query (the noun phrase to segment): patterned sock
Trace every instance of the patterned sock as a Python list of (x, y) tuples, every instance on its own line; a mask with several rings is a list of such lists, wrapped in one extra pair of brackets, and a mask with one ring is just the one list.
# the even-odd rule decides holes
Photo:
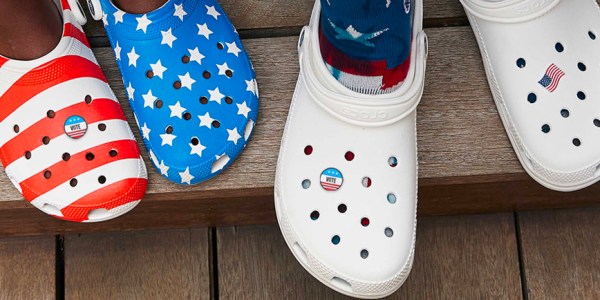
[(360, 93), (369, 94), (377, 94), (388, 93), (396, 89), (406, 77), (410, 64), (410, 56), (412, 25), (412, 0), (321, 0), (320, 47), (323, 58), (328, 68), (336, 79), (348, 88)]

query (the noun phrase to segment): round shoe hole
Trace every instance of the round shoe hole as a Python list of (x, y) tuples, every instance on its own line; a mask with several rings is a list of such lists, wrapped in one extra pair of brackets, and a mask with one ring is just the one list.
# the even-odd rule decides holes
[(564, 51), (564, 46), (559, 42), (558, 41), (555, 45), (555, 50), (560, 53)]
[(106, 177), (102, 175), (103, 176), (99, 176), (98, 178), (98, 182), (101, 184), (107, 183), (106, 182)]
[(355, 157), (354, 153), (350, 151), (346, 152), (344, 156), (347, 161), (352, 161)]
[(163, 107), (163, 101), (159, 99), (160, 100), (156, 100), (155, 105), (155, 107), (160, 109), (161, 108)]
[(576, 138), (575, 137), (572, 141), (573, 145), (576, 145), (574, 146), (578, 147), (582, 144), (581, 143), (580, 139)]
[(106, 124), (102, 123), (101, 122), (98, 126), (98, 129), (101, 131), (105, 131), (107, 127)]
[(550, 126), (548, 124), (544, 124), (541, 128), (542, 132), (545, 133), (549, 133), (550, 131)]
[(566, 109), (562, 109), (560, 113), (561, 113), (561, 116), (565, 118), (569, 117), (570, 114), (569, 110)]
[(580, 91), (577, 94), (578, 99), (583, 100), (585, 100), (586, 96), (584, 92)]
[(95, 156), (93, 153), (89, 152), (88, 152), (85, 157), (86, 157), (86, 160), (90, 161), (94, 160)]
[(199, 139), (196, 137), (195, 137), (191, 139), (191, 144), (195, 146), (197, 146), (199, 143)]
[(320, 216), (320, 213), (317, 211), (312, 211), (310, 215), (310, 217), (313, 221), (317, 220)]
[(77, 179), (73, 178), (74, 179), (71, 179), (69, 183), (71, 184), (69, 185), (73, 187), (77, 186), (78, 182)]
[(216, 44), (218, 45), (216, 45), (219, 50), (223, 50), (224, 49), (224, 45), (220, 42), (218, 43)]
[(369, 188), (372, 184), (372, 180), (368, 177), (364, 177), (362, 180), (362, 184), (364, 187)]
[(180, 89), (182, 87), (182, 83), (180, 81), (176, 81), (173, 83), (173, 87), (176, 89)]
[(55, 112), (52, 110), (48, 110), (47, 113), (47, 117), (50, 118), (54, 118), (55, 116)]
[(46, 170), (43, 175), (45, 175), (43, 176), (47, 179), (49, 179), (52, 175), (51, 171), (47, 170)]
[(225, 96), (225, 101), (227, 104), (231, 104), (233, 103), (233, 99), (231, 97), (227, 96), (226, 98)]
[(19, 126), (15, 124), (13, 127), (13, 131), (16, 133), (19, 133), (20, 131), (20, 130)]
[(186, 120), (190, 120), (192, 117), (191, 113), (187, 112), (186, 111), (183, 115), (183, 119)]
[(392, 229), (388, 227), (386, 229), (385, 227), (384, 234), (388, 237), (392, 237), (394, 233)]
[(154, 77), (154, 74), (152, 70), (148, 70), (146, 73), (146, 77), (149, 78), (149, 79)]
[(303, 180), (301, 184), (304, 189), (308, 189), (311, 185), (311, 181), (308, 179), (304, 179), (306, 180)]
[(225, 74), (226, 74), (227, 77), (232, 77), (233, 76), (233, 72), (230, 70), (226, 70)]
[(190, 62), (190, 57), (186, 55), (184, 55), (181, 60), (182, 60), (183, 63), (186, 64)]
[(48, 145), (50, 141), (50, 138), (48, 136), (44, 136), (42, 139), (42, 141), (44, 145)]
[(338, 205), (338, 212), (343, 213), (345, 213), (347, 210), (347, 206), (345, 204), (342, 204)]
[(537, 97), (535, 93), (529, 93), (527, 99), (528, 102), (531, 103), (535, 103), (537, 101)]
[(365, 227), (369, 226), (370, 222), (370, 220), (368, 218), (364, 217), (361, 220), (361, 224), (364, 228)]
[(365, 259), (368, 258), (369, 254), (368, 250), (364, 249), (362, 250), (361, 250), (360, 254), (361, 258)]
[(84, 99), (84, 101), (86, 104), (90, 104), (92, 101), (92, 97), (90, 95), (86, 95)]
[(205, 104), (204, 105), (208, 103), (208, 101), (209, 101), (207, 97), (203, 96), (199, 98), (199, 100), (201, 104)]
[(31, 153), (30, 151), (26, 151), (24, 155), (27, 160), (29, 160), (31, 157)]
[(311, 145), (307, 145), (304, 149), (305, 156), (306, 155), (311, 155), (313, 152), (313, 147)]
[(70, 155), (69, 153), (63, 153), (62, 157), (63, 161), (69, 161), (71, 156)]
[(204, 71), (203, 74), (203, 78), (208, 79), (211, 77), (211, 73), (208, 71)]
[(590, 31), (588, 31), (588, 37), (589, 35), (590, 39), (595, 40), (596, 38), (596, 36), (594, 32)]
[(170, 134), (174, 133), (173, 132), (173, 127), (169, 125), (169, 126), (166, 127), (165, 132), (165, 133)]
[(219, 121), (215, 120), (211, 123), (213, 127), (218, 128), (219, 128), (221, 124), (220, 123)]
[(393, 156), (389, 158), (388, 161), (389, 166), (394, 167), (396, 167), (398, 165), (398, 161), (396, 157)]
[(392, 204), (396, 203), (396, 197), (393, 193), (389, 193), (387, 196), (387, 201)]
[(338, 235), (334, 235), (331, 240), (331, 241), (334, 245), (338, 245), (339, 244), (341, 240), (339, 236)]
[(523, 68), (526, 66), (526, 62), (525, 59), (521, 58), (519, 58), (520, 59), (517, 59), (516, 64), (519, 68)]
[(578, 65), (577, 65), (579, 70), (582, 71), (586, 71), (586, 69), (587, 69), (585, 64), (580, 62), (579, 61)]
[(109, 151), (109, 156), (112, 157), (116, 157), (118, 154), (118, 152), (114, 149), (113, 149)]
[(600, 127), (600, 120), (598, 119), (594, 119), (593, 122), (596, 127)]

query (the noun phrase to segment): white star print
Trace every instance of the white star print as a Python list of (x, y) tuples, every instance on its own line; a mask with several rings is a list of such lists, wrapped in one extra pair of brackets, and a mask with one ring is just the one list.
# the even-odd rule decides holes
[(191, 175), (189, 171), (189, 167), (188, 166), (184, 172), (179, 172), (179, 174), (181, 178), (181, 183), (184, 183), (191, 184), (191, 180), (196, 177)]
[(137, 30), (142, 30), (146, 34), (147, 28), (152, 22), (152, 21), (148, 19), (146, 14), (145, 14), (141, 17), (136, 18), (136, 19), (138, 23), (136, 29)]
[(161, 161), (159, 165), (158, 163), (158, 167), (160, 170), (161, 174), (166, 175), (164, 176), (168, 176), (168, 173), (169, 167), (164, 164), (164, 161)]
[(127, 91), (128, 97), (130, 100), (134, 100), (134, 94), (135, 90), (132, 85), (131, 82), (130, 82), (126, 90)]
[(147, 107), (153, 107), (154, 103), (157, 99), (158, 98), (153, 95), (151, 90), (148, 90), (150, 91), (146, 94), (142, 96), (144, 100), (144, 108)]
[(197, 24), (198, 30), (198, 35), (202, 35), (203, 36), (207, 39), (209, 39), (210, 34), (214, 33), (208, 28), (208, 27), (205, 22), (205, 24), (199, 25), (201, 24)]
[(181, 82), (182, 86), (187, 88), (190, 90), (192, 90), (192, 85), (196, 82), (192, 77), (191, 79), (190, 75), (188, 71), (186, 74), (182, 76), (180, 75), (178, 76)]
[(190, 54), (190, 59), (191, 61), (195, 61), (199, 64), (201, 64), (201, 60), (206, 57), (200, 53), (198, 49), (198, 47), (194, 48), (196, 49), (188, 49), (188, 50)]
[(249, 91), (256, 95), (256, 93), (254, 89), (255, 85), (254, 84), (254, 80), (245, 80), (247, 86), (246, 91)]
[(221, 104), (221, 100), (224, 96), (219, 90), (218, 86), (216, 89), (212, 90), (208, 90), (208, 91), (210, 95), (210, 101), (215, 101), (220, 104)]
[(238, 115), (244, 115), (244, 117), (248, 118), (248, 113), (252, 110), (247, 106), (246, 102), (241, 103), (243, 104), (236, 104), (238, 109)]
[(118, 10), (113, 14), (115, 19), (115, 24), (118, 24), (120, 21), (122, 24), (123, 20), (123, 16), (125, 15), (125, 12), (120, 10)]
[(114, 50), (116, 58), (116, 60), (121, 60), (121, 52), (122, 48), (120, 46), (118, 40), (114, 49)]
[(170, 111), (171, 109), (170, 117), (177, 117), (182, 118), (183, 113), (187, 110), (179, 104), (181, 103), (178, 101), (175, 105), (169, 106)]
[(206, 5), (205, 6), (207, 10), (207, 15), (209, 15), (213, 16), (216, 21), (220, 15), (221, 14), (217, 12), (214, 6), (210, 6)]
[(222, 170), (229, 161), (231, 159), (225, 154), (221, 154), (223, 155), (216, 155), (215, 157), (215, 161), (223, 160), (222, 161), (222, 163), (220, 163), (218, 168), (212, 170), (212, 173), (218, 172), (218, 171)]
[(230, 141), (234, 142), (234, 144), (237, 144), (237, 142), (241, 137), (241, 136), (238, 132), (237, 128), (235, 128), (231, 130), (227, 129), (228, 135), (229, 135), (227, 140)]
[(226, 43), (226, 44), (228, 48), (227, 53), (233, 53), (237, 58), (240, 51), (241, 53), (241, 49), (239, 49), (235, 42), (235, 41), (231, 43)]
[(221, 65), (217, 64), (216, 65), (219, 70), (218, 75), (222, 75), (228, 77), (226, 74), (226, 71), (229, 70), (230, 70), (226, 62)]
[(108, 26), (108, 15), (103, 13), (102, 18), (102, 19), (104, 26)]
[(129, 61), (128, 65), (131, 66), (137, 67), (137, 60), (140, 56), (135, 52), (135, 48), (133, 47), (131, 51), (127, 54)]
[(210, 129), (211, 127), (212, 129), (212, 123), (214, 120), (214, 119), (210, 117), (209, 113), (207, 112), (205, 115), (201, 116), (199, 116), (200, 122), (200, 127), (205, 126)]
[(168, 145), (172, 146), (172, 144), (173, 140), (178, 136), (172, 135), (174, 134), (170, 134), (164, 133), (166, 134), (161, 134), (160, 136), (162, 140), (161, 146)]
[(167, 69), (168, 68), (164, 67), (159, 59), (156, 64), (150, 64), (151, 69), (152, 67), (152, 71), (154, 74), (154, 76), (161, 77), (159, 78), (163, 79), (163, 74)]
[(173, 42), (178, 39), (172, 34), (172, 29), (170, 28), (166, 31), (162, 31), (161, 30), (162, 38), (161, 44), (165, 44), (169, 45), (169, 47), (173, 48)]
[(183, 20), (185, 15), (187, 15), (187, 11), (186, 13), (183, 8), (183, 4), (180, 5), (174, 4), (175, 8), (175, 12), (174, 12), (173, 16), (179, 17), (182, 22)]
[(189, 144), (191, 148), (191, 150), (190, 155), (195, 154), (196, 154), (201, 157), (202, 155), (203, 150), (207, 149), (206, 148), (205, 146), (200, 143), (200, 141), (199, 140), (197, 145), (193, 145), (192, 143)]
[(146, 140), (150, 140), (150, 138), (149, 134), (151, 131), (151, 129), (146, 126), (146, 123), (144, 123), (144, 124), (141, 128), (141, 129), (143, 136)]

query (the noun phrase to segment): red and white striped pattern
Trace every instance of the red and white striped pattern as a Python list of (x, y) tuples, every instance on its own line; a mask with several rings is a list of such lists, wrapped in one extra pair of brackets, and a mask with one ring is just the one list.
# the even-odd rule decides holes
[[(0, 159), (9, 178), (30, 203), (47, 213), (63, 219), (74, 221), (100, 221), (110, 219), (129, 211), (143, 198), (147, 185), (147, 174), (141, 155), (121, 108), (94, 57), (84, 33), (70, 10), (67, 0), (61, 0), (65, 25), (62, 39), (56, 49), (44, 57), (31, 61), (19, 61), (0, 57)], [(65, 134), (64, 122), (71, 116), (80, 116), (87, 122), (87, 132), (77, 140)], [(93, 101), (84, 101), (89, 96)]]

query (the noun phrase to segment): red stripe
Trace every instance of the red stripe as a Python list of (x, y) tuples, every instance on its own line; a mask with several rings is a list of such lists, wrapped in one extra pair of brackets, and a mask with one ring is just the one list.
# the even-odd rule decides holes
[(3, 57), (0, 56), (0, 68), (1, 68), (3, 64), (7, 62), (8, 60), (7, 58)]
[(61, 3), (63, 10), (69, 10), (71, 9), (69, 4), (67, 0), (61, 0)]
[(88, 219), (88, 213), (92, 210), (102, 208), (109, 210), (114, 208), (134, 201), (141, 200), (144, 196), (148, 181), (143, 178), (130, 178), (109, 185), (87, 195), (83, 197), (61, 210), (65, 219), (76, 221), (84, 221)]
[(62, 36), (67, 36), (72, 37), (78, 40), (89, 48), (90, 48), (90, 45), (85, 34), (78, 28), (74, 25), (70, 23), (66, 23), (64, 27), (64, 35)]
[[(59, 162), (46, 169), (41, 171), (20, 183), (25, 199), (31, 201), (64, 183), (86, 172), (90, 171), (106, 164), (124, 159), (139, 158), (140, 152), (136, 142), (132, 140), (121, 140), (103, 144), (89, 149), (76, 154), (72, 154), (68, 162), (58, 158)], [(112, 157), (108, 154), (113, 149), (118, 151), (117, 157)], [(94, 153), (94, 159), (89, 161), (85, 158), (88, 153)], [(43, 176), (46, 170), (51, 171), (51, 176), (48, 180)]]
[[(0, 104), (2, 108), (0, 111), (0, 122), (16, 110), (34, 96), (58, 84), (77, 78), (88, 77), (95, 78), (107, 82), (99, 66), (95, 63), (83, 57), (70, 55), (58, 58), (30, 71), (22, 77), (0, 97)], [(40, 82), (45, 74), (63, 74), (53, 80), (45, 82)]]
[(15, 137), (4, 144), (0, 149), (3, 155), (1, 156), (2, 164), (6, 167), (16, 160), (22, 157), (25, 151), (31, 151), (43, 145), (42, 140), (42, 136), (48, 136), (51, 140), (64, 134), (64, 120), (74, 115), (80, 115), (90, 124), (102, 121), (115, 119), (126, 120), (119, 104), (115, 101), (107, 99), (95, 99), (89, 104), (83, 102), (72, 105), (56, 112), (54, 118), (45, 117), (31, 126), (24, 130)]

